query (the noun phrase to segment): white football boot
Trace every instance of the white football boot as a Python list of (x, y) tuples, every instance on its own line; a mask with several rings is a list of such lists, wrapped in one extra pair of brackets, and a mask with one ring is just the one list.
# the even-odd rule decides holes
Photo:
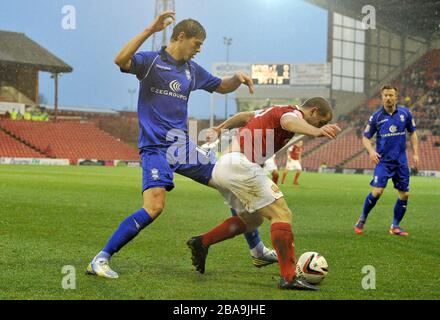
[(253, 254), (251, 254), (253, 265), (258, 268), (260, 268), (278, 262), (278, 259), (276, 251), (272, 249), (265, 248), (263, 249), (263, 253), (256, 256)]
[(86, 273), (90, 275), (94, 275), (106, 278), (115, 279), (119, 277), (118, 273), (117, 273), (110, 268), (109, 264), (109, 260), (104, 258), (94, 258), (87, 268)]

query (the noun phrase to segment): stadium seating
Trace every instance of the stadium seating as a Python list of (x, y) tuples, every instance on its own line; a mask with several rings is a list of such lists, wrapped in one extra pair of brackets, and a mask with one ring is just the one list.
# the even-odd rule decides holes
[[(399, 88), (401, 99), (400, 103), (410, 108), (413, 112), (418, 128), (426, 132), (426, 141), (420, 141), (420, 159), (419, 170), (440, 170), (440, 148), (435, 146), (435, 142), (440, 143), (440, 93), (439, 85), (440, 81), (440, 49), (435, 49), (424, 55), (421, 59), (404, 71), (393, 83)], [(350, 128), (335, 140), (322, 143), (309, 141), (305, 143), (305, 150), (311, 150), (311, 152), (305, 152), (303, 158), (303, 166), (309, 170), (317, 170), (322, 163), (326, 163), (329, 168), (338, 167), (352, 169), (373, 169), (373, 165), (362, 145), (360, 138), (369, 116), (377, 109), (381, 102), (379, 96), (374, 96), (349, 114), (343, 117), (343, 120), (348, 122)], [(408, 146), (408, 155), (412, 166), (412, 151)]]
[(69, 159), (72, 164), (76, 164), (79, 159), (118, 160), (139, 160), (138, 150), (126, 145), (107, 133), (99, 129), (92, 123), (70, 122), (38, 122), (22, 121), (0, 120), (0, 127), (11, 135), (24, 142), (32, 146), (40, 152), (51, 158), (64, 158)]
[(309, 170), (317, 170), (321, 164), (325, 162), (328, 167), (334, 167), (340, 164), (362, 150), (363, 147), (359, 139), (356, 135), (354, 127), (350, 127), (345, 130), (340, 138), (331, 141), (325, 144), (321, 147), (312, 152), (303, 158), (303, 166)]
[(0, 157), (5, 157), (28, 158), (46, 158), (46, 156), (36, 151), (17, 140), (1, 130), (0, 131)]
[(302, 154), (304, 158), (307, 155), (312, 152), (316, 149), (321, 145), (327, 142), (326, 138), (314, 138), (307, 139), (307, 137), (304, 141), (303, 152)]
[[(436, 148), (435, 143), (440, 144), (440, 137), (429, 134), (425, 138), (427, 140), (419, 140), (419, 155), (420, 159), (419, 168), (426, 170), (440, 170), (440, 146)], [(366, 151), (361, 154), (361, 155), (350, 161), (343, 167), (353, 169), (358, 168), (371, 169), (375, 168), (369, 157)], [(408, 142), (407, 150), (407, 154), (410, 166), (412, 167), (414, 166), (412, 149)]]

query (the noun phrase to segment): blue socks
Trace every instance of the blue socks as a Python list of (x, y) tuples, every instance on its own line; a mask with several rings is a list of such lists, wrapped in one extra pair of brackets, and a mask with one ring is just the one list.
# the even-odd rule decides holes
[[(395, 205), (394, 210), (394, 214), (393, 225), (394, 227), (398, 227), (404, 216), (406, 212), (408, 200), (402, 200), (398, 198)], [(371, 210), (373, 209), (377, 202), (379, 198), (375, 198), (371, 192), (367, 197), (365, 201), (362, 214), (360, 218), (361, 222), (365, 222)]]
[(127, 218), (121, 223), (116, 231), (113, 235), (109, 240), (106, 245), (98, 255), (97, 257), (100, 257), (108, 259), (115, 253), (119, 251), (122, 247), (130, 241), (142, 230), (150, 224), (153, 220), (144, 208), (142, 208)]
[[(258, 230), (257, 228), (255, 231), (247, 233), (244, 233), (244, 237), (245, 237), (249, 247), (251, 250), (257, 247), (257, 246), (261, 241)], [(231, 209), (231, 213), (233, 216), (237, 216), (237, 214), (235, 210), (233, 209)]]
[(395, 205), (394, 210), (394, 214), (393, 225), (394, 227), (398, 227), (405, 214), (407, 207), (408, 200), (402, 200), (399, 198), (398, 198)]
[[(143, 207), (134, 213), (123, 221), (102, 250), (95, 258), (101, 258), (108, 259), (130, 241), (137, 236), (138, 233), (154, 221)], [(250, 249), (258, 248), (257, 246), (262, 244), (258, 231), (257, 229), (254, 232), (246, 233), (244, 235), (248, 243)], [(234, 209), (230, 209), (233, 216), (238, 216)]]
[(379, 198), (375, 198), (370, 192), (366, 198), (363, 209), (360, 219), (363, 222), (365, 222), (371, 210), (373, 209), (377, 202)]

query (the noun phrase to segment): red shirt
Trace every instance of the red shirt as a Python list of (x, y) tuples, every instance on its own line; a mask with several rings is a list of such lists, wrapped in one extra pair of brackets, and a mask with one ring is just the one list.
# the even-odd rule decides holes
[(273, 106), (258, 112), (256, 114), (239, 132), (240, 149), (250, 161), (263, 165), (266, 159), (270, 158), (275, 153), (279, 150), (293, 137), (295, 133), (282, 129), (280, 122), (282, 117), (287, 114), (290, 114), (296, 117), (303, 118), (303, 113), (299, 110), (297, 106), (285, 105), (287, 106)]
[(291, 151), (290, 152), (290, 157), (294, 160), (299, 160), (301, 154), (303, 150), (303, 147), (299, 147), (295, 145), (294, 145)]

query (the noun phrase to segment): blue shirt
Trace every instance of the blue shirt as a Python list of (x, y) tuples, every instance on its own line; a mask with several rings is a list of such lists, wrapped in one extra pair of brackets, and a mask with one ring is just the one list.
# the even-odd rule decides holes
[[(182, 136), (187, 139), (188, 131), (187, 125), (188, 119), (188, 100), (191, 91), (201, 89), (211, 92), (216, 91), (222, 80), (212, 75), (192, 60), (183, 63), (179, 63), (163, 49), (157, 52), (138, 52), (132, 58), (131, 70), (127, 71), (121, 70), (128, 73), (135, 74), (140, 82), (138, 105), (138, 117), (140, 129), (138, 145), (139, 149), (151, 147), (167, 147), (175, 142), (173, 137)], [(167, 140), (167, 134), (172, 131)]]
[(376, 149), (380, 156), (380, 162), (387, 164), (407, 165), (406, 146), (406, 132), (412, 133), (417, 129), (411, 113), (407, 108), (398, 105), (395, 112), (391, 115), (386, 112), (383, 106), (374, 113), (370, 118), (364, 133), (365, 138), (371, 139), (377, 133)]

